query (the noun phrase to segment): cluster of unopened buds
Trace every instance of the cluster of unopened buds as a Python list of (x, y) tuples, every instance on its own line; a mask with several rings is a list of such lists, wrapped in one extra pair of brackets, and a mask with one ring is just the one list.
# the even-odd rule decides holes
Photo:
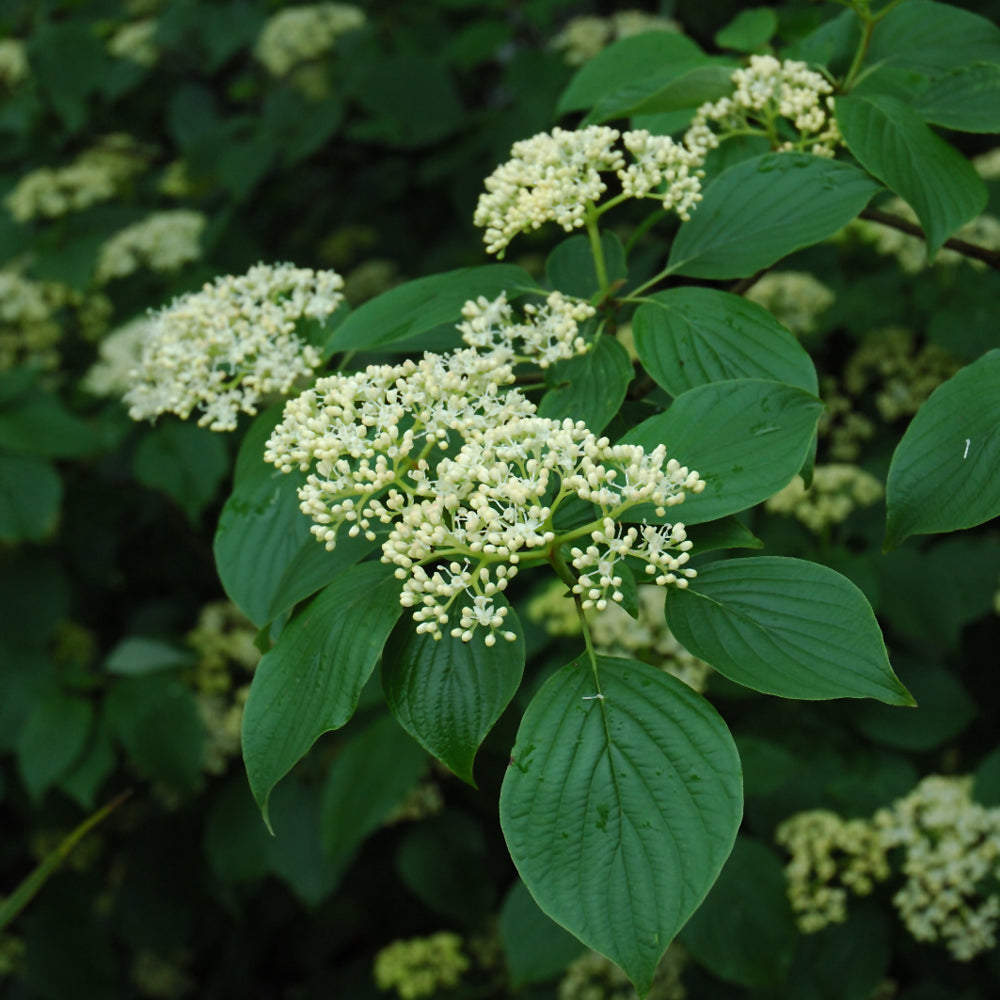
[[(564, 545), (578, 574), (577, 592), (586, 608), (621, 600), (621, 565), (627, 557), (642, 561), (657, 583), (684, 586), (695, 571), (687, 567), (691, 545), (681, 524), (623, 526), (619, 523), (632, 507), (651, 504), (658, 516), (704, 486), (698, 474), (667, 458), (663, 445), (648, 453), (638, 445), (614, 445), (579, 422), (539, 417), (533, 403), (514, 387), (513, 362), (527, 356), (566, 357), (586, 346), (574, 317), (589, 318), (591, 308), (553, 293), (544, 307), (525, 309), (525, 319), (516, 323), (506, 297), (467, 303), (461, 328), (467, 339), (484, 345), (390, 365), (372, 365), (362, 372), (328, 376), (289, 403), (267, 446), (264, 458), (287, 473), (297, 469), (308, 474), (299, 490), (301, 509), (314, 520), (313, 533), (332, 550), (341, 528), (375, 541), (378, 523), (390, 528), (382, 543), (382, 561), (395, 566), (403, 606), (411, 609), (418, 632), (440, 639), (446, 630), (467, 643), (480, 628), (488, 645), (517, 637), (504, 623), (509, 611), (501, 596), (522, 565), (561, 559)], [(556, 526), (557, 511), (570, 497), (592, 504), (593, 519), (567, 529)]]

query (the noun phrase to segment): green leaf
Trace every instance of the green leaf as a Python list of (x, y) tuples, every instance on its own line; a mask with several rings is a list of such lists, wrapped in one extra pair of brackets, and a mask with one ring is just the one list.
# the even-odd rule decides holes
[(215, 795), (208, 809), (204, 838), (204, 855), (213, 873), (224, 882), (235, 884), (256, 881), (268, 872), (272, 840), (263, 824), (244, 777), (240, 774), (224, 784)]
[(195, 425), (169, 420), (148, 431), (139, 443), (133, 462), (133, 472), (138, 482), (152, 489), (164, 492), (180, 506), (192, 522), (196, 522), (202, 511), (213, 499), (229, 468), (229, 455), (220, 434)]
[(692, 111), (702, 104), (728, 95), (733, 91), (732, 76), (734, 67), (727, 63), (698, 64), (677, 67), (679, 74), (675, 69), (664, 71), (646, 79), (636, 81), (602, 98), (581, 124), (588, 125), (620, 118), (684, 110)]
[(887, 519), (885, 550), (897, 546), (910, 535), (952, 531), (972, 527), (1000, 515), (1000, 383), (1000, 349), (995, 349), (961, 370), (935, 390), (918, 411), (896, 449), (889, 470), (886, 487)]
[(106, 716), (111, 728), (126, 751), (131, 762), (140, 773), (177, 791), (189, 793), (196, 787), (200, 779), (205, 736), (204, 725), (191, 691), (173, 675), (159, 673), (117, 679), (110, 688), (106, 701)]
[(444, 324), (460, 322), (463, 304), (482, 295), (491, 300), (504, 291), (510, 300), (523, 292), (540, 290), (533, 278), (521, 268), (511, 264), (492, 264), (476, 267), (464, 268), (410, 282), (382, 294), (359, 307), (334, 331), (326, 346), (327, 353), (363, 350), (404, 340), (409, 340)]
[(322, 797), (322, 835), (325, 854), (338, 874), (343, 872), (366, 837), (380, 827), (393, 809), (397, 807), (417, 782), (427, 763), (426, 755), (388, 714), (383, 714), (359, 733), (352, 735), (343, 746), (330, 769)]
[(739, 759), (732, 738), (716, 711), (682, 682), (644, 663), (599, 656), (600, 690), (587, 660), (573, 662), (553, 675), (532, 699), (521, 724), (500, 797), (501, 826), (519, 875), (542, 910), (589, 946), (621, 965), (642, 996), (648, 992), (658, 962), (669, 943), (707, 894), (731, 849), (740, 822), (742, 802)]
[[(771, 381), (746, 379), (726, 382), (715, 382), (693, 388), (679, 396), (666, 412), (642, 422), (622, 439), (622, 443), (641, 444), (647, 452), (664, 442), (671, 457), (691, 469), (697, 470), (707, 485), (702, 493), (687, 496), (681, 506), (667, 509), (669, 519), (695, 525), (747, 509), (783, 488), (803, 468), (823, 404), (814, 396), (798, 388)], [(649, 505), (641, 505), (628, 511), (629, 520), (657, 520)]]
[(275, 647), (262, 658), (255, 672), (244, 713), (242, 743), (249, 782), (266, 822), (268, 798), (274, 786), (305, 754), (320, 735), (344, 725), (353, 715), (361, 692), (402, 609), (398, 599), (400, 586), (389, 566), (374, 561), (356, 566), (339, 576), (284, 628)]
[(862, 704), (852, 713), (851, 721), (860, 732), (876, 743), (913, 752), (924, 752), (940, 748), (960, 735), (977, 714), (975, 703), (957, 678), (945, 668), (936, 664), (899, 662), (897, 657), (896, 665), (917, 703), (917, 709), (907, 712), (900, 712), (884, 705)]
[(869, 1000), (886, 978), (892, 958), (890, 915), (876, 906), (852, 900), (848, 908), (846, 923), (829, 925), (822, 932), (801, 936), (784, 988), (784, 996), (802, 1000)]
[(987, 19), (952, 5), (921, 0), (909, 0), (891, 11), (875, 28), (866, 61), (870, 65), (885, 63), (917, 71), (931, 77), (939, 76), (960, 67), (979, 62), (1000, 63), (1000, 29)]
[(726, 170), (709, 185), (692, 217), (680, 227), (669, 257), (670, 272), (700, 278), (742, 278), (770, 266), (796, 250), (818, 243), (840, 230), (862, 210), (880, 186), (855, 166), (805, 153), (769, 153), (739, 163)]
[(105, 669), (111, 673), (125, 675), (138, 675), (189, 666), (195, 661), (191, 650), (183, 650), (163, 641), (149, 638), (133, 636), (122, 640), (113, 648), (105, 662)]
[(467, 814), (453, 810), (447, 810), (435, 816), (425, 818), (411, 828), (399, 845), (395, 859), (395, 868), (405, 886), (435, 913), (469, 926), (473, 926), (490, 917), (494, 910), (496, 891), (492, 882), (482, 877), (487, 859), (487, 849), (482, 827)]
[(771, 7), (759, 7), (740, 11), (731, 22), (715, 34), (714, 41), (719, 48), (745, 52), (754, 52), (766, 46), (777, 30), (778, 26), (777, 16)]
[(304, 905), (311, 908), (319, 905), (334, 890), (340, 874), (326, 856), (321, 833), (321, 791), (317, 786), (300, 781), (294, 774), (276, 790), (273, 799), (275, 816), (274, 837), (270, 844), (269, 859), (270, 868), (293, 892)]
[(720, 549), (743, 548), (761, 549), (765, 544), (734, 516), (728, 516), (717, 520), (691, 526), (687, 533), (689, 538), (694, 544), (694, 550), (699, 554)]
[(687, 589), (669, 588), (665, 610), (666, 623), (682, 644), (729, 679), (757, 691), (788, 698), (815, 699), (871, 697), (891, 705), (913, 705), (913, 699), (891, 670), (880, 629), (870, 606), (861, 591), (845, 577), (823, 565), (793, 558), (763, 556), (718, 562), (701, 569)]
[[(518, 689), (524, 671), (525, 655), (521, 628), (510, 608), (504, 625), (518, 636), (512, 643), (499, 636), (494, 646), (486, 646), (483, 631), (477, 631), (469, 643), (445, 633), (439, 641), (425, 633), (417, 634), (411, 621), (400, 622), (387, 644), (382, 659), (381, 681), (387, 702), (398, 722), (415, 740), (463, 780), (476, 787), (472, 769), (477, 750)], [(463, 608), (470, 606), (472, 599), (463, 592), (448, 612), (454, 624), (458, 622)], [(499, 595), (494, 600), (498, 607), (509, 607)]]
[(500, 934), (512, 986), (516, 989), (527, 984), (553, 979), (561, 973), (569, 963), (580, 956), (584, 949), (583, 944), (547, 916), (534, 901), (524, 884), (519, 878), (512, 886), (501, 909), (499, 924)]
[(591, 431), (598, 434), (618, 413), (633, 376), (632, 364), (624, 347), (612, 337), (601, 335), (594, 346), (584, 355), (556, 363), (549, 371), (546, 379), (555, 386), (543, 396), (538, 406), (538, 415), (545, 418), (583, 420)]
[(915, 106), (916, 113), (925, 121), (962, 132), (991, 133), (1000, 132), (1000, 64), (977, 64), (962, 67), (936, 80), (920, 94)]
[(80, 697), (61, 693), (55, 693), (35, 704), (17, 738), (17, 756), (19, 768), (24, 785), (32, 799), (36, 800), (69, 769), (84, 748), (93, 725), (94, 715), (90, 702)]
[(787, 383), (817, 394), (818, 386), (816, 371), (809, 355), (790, 332), (776, 320), (768, 310), (739, 296), (710, 288), (688, 287), (672, 289), (655, 295), (638, 309), (632, 322), (637, 354), (648, 373), (674, 397), (698, 385), (741, 378), (761, 378)]
[(988, 201), (985, 185), (967, 160), (926, 125), (915, 111), (897, 99), (884, 95), (864, 95), (839, 98), (836, 103), (836, 118), (848, 148), (864, 167), (910, 204), (916, 213), (926, 234), (928, 257), (932, 258), (945, 240), (982, 211)]
[(59, 399), (50, 393), (35, 390), (28, 392), (0, 408), (0, 449), (37, 458), (79, 458), (92, 453), (98, 445), (97, 435), (87, 423), (70, 412)]
[[(545, 267), (546, 278), (552, 286), (566, 294), (589, 301), (599, 289), (599, 283), (588, 237), (578, 234), (569, 237), (558, 244), (548, 256)], [(612, 232), (603, 232), (601, 236), (601, 244), (604, 256), (608, 282), (613, 284), (627, 277), (627, 269), (624, 249), (618, 236)]]
[(218, 574), (227, 595), (256, 625), (263, 626), (318, 590), (366, 555), (375, 545), (360, 535), (350, 539), (345, 531), (333, 551), (328, 551), (310, 532), (311, 520), (301, 512), (296, 490), (302, 476), (269, 470), (263, 476), (247, 479), (238, 486), (223, 506), (214, 542), (214, 552)]
[(62, 480), (52, 464), (44, 460), (0, 454), (0, 542), (41, 541), (55, 530), (63, 493)]
[(748, 987), (765, 986), (782, 982), (790, 966), (799, 936), (788, 900), (783, 864), (774, 851), (755, 839), (739, 835), (731, 854), (705, 901), (681, 932), (680, 941), (698, 963), (722, 980)]
[(649, 76), (660, 73), (671, 66), (677, 69), (708, 60), (697, 44), (683, 34), (672, 32), (649, 32), (621, 39), (606, 48), (579, 69), (561, 96), (556, 111), (560, 115), (570, 111), (586, 110), (592, 107), (602, 98)]

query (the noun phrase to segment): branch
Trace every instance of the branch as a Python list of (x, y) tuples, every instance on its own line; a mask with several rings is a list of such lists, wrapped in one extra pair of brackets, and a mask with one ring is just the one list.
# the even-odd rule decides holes
[[(1000, 273), (1000, 253), (960, 239), (950, 238), (944, 242), (943, 246), (967, 257), (978, 260)], [(918, 225), (900, 217), (877, 209), (867, 208), (860, 213), (860, 218), (882, 224), (926, 241), (926, 235)]]

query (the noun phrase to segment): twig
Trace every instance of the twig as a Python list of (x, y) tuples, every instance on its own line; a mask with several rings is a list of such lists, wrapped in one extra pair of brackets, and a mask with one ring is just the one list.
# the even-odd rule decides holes
[[(1000, 272), (1000, 252), (995, 251), (957, 238), (950, 238), (944, 242), (943, 246), (967, 257), (981, 261), (991, 268)], [(921, 227), (905, 219), (877, 209), (867, 208), (860, 213), (860, 218), (875, 222), (925, 240), (926, 236)]]

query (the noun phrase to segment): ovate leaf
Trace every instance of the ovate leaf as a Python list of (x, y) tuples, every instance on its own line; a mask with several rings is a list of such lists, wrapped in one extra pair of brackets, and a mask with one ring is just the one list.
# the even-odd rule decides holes
[(41, 459), (0, 454), (0, 542), (40, 541), (54, 531), (63, 494), (62, 480), (52, 463)]
[(366, 555), (374, 546), (361, 534), (351, 539), (344, 530), (331, 553), (310, 533), (311, 520), (300, 511), (296, 488), (302, 477), (296, 474), (285, 475), (265, 468), (263, 475), (254, 475), (239, 484), (224, 505), (214, 540), (214, 552), (218, 574), (227, 595), (255, 624), (262, 626), (315, 592)]
[[(642, 422), (622, 439), (624, 443), (641, 444), (647, 452), (664, 443), (669, 457), (698, 472), (707, 484), (702, 494), (688, 494), (682, 505), (667, 509), (667, 520), (698, 524), (744, 510), (774, 494), (790, 482), (802, 467), (809, 452), (822, 404), (816, 397), (796, 387), (752, 378), (701, 385), (680, 395), (666, 412)], [(651, 507), (643, 504), (628, 511), (629, 520), (656, 520)]]
[[(382, 684), (386, 699), (397, 720), (412, 737), (462, 779), (474, 786), (473, 765), (477, 749), (517, 690), (523, 674), (525, 655), (521, 629), (509, 607), (504, 626), (518, 636), (512, 643), (499, 636), (493, 647), (484, 644), (485, 632), (479, 629), (468, 643), (445, 632), (439, 641), (425, 633), (417, 634), (411, 621), (401, 622), (386, 647), (382, 662)], [(456, 625), (471, 600), (464, 592), (451, 607), (449, 614)], [(508, 607), (499, 595), (493, 599), (500, 606)]]
[(555, 978), (584, 950), (583, 944), (541, 911), (522, 882), (516, 879), (504, 902), (500, 916), (500, 933), (512, 986), (517, 988), (529, 983)]
[(731, 849), (741, 817), (742, 801), (739, 759), (732, 738), (715, 710), (682, 682), (644, 663), (599, 656), (600, 690), (588, 660), (575, 661), (553, 675), (533, 698), (523, 718), (500, 796), (501, 825), (515, 865), (533, 898), (548, 916), (624, 969), (642, 996), (649, 990), (656, 966), (669, 943), (707, 894)]
[(863, 209), (880, 186), (853, 165), (804, 153), (769, 153), (739, 163), (723, 172), (706, 190), (702, 201), (681, 227), (670, 251), (670, 272), (700, 278), (741, 278), (770, 266), (792, 252), (824, 240), (847, 224)]
[(599, 433), (619, 411), (633, 376), (632, 364), (624, 347), (612, 337), (601, 335), (595, 344), (586, 354), (559, 362), (549, 370), (548, 379), (553, 386), (542, 398), (538, 407), (538, 415), (545, 418), (583, 420), (594, 433)]
[(33, 799), (38, 799), (61, 775), (67, 771), (84, 748), (93, 725), (94, 715), (91, 703), (80, 697), (59, 692), (38, 702), (27, 718), (17, 740), (17, 753), (20, 772), (26, 788)]
[(919, 72), (931, 77), (937, 77), (959, 67), (978, 62), (1000, 63), (1000, 28), (985, 18), (952, 5), (924, 0), (909, 0), (894, 8), (875, 28), (867, 58), (868, 65), (883, 63)]
[(243, 719), (242, 744), (249, 782), (266, 820), (270, 791), (323, 733), (343, 726), (353, 714), (362, 688), (374, 668), (384, 644), (402, 610), (399, 601), (400, 585), (389, 566), (376, 562), (353, 567), (331, 583), (285, 627), (275, 647), (261, 659), (252, 682)]
[(769, 7), (758, 7), (740, 11), (732, 21), (716, 33), (714, 41), (721, 48), (744, 52), (754, 52), (766, 45), (778, 29), (778, 19), (773, 9)]
[(985, 185), (968, 161), (929, 128), (915, 111), (900, 101), (887, 95), (865, 95), (839, 98), (836, 103), (837, 121), (849, 150), (866, 169), (909, 203), (916, 213), (926, 235), (928, 256), (932, 257), (946, 239), (983, 210), (987, 199)]
[(732, 92), (732, 65), (713, 63), (682, 66), (683, 72), (667, 70), (625, 86), (601, 99), (585, 120), (584, 124), (598, 123), (624, 117), (661, 113), (690, 109), (691, 115), (699, 105), (722, 98)]
[(673, 289), (656, 294), (636, 312), (633, 322), (636, 349), (646, 370), (662, 387), (675, 396), (704, 383), (744, 378), (768, 379), (797, 386), (815, 394), (818, 386), (815, 368), (808, 354), (789, 331), (767, 310), (736, 295), (709, 288), (688, 287)]
[(917, 114), (925, 121), (958, 131), (992, 133), (1000, 132), (1000, 64), (977, 64), (960, 68), (938, 79), (921, 93), (916, 105)]
[(667, 71), (679, 72), (680, 68), (708, 60), (696, 43), (686, 36), (675, 32), (649, 32), (621, 39), (603, 50), (579, 69), (560, 98), (556, 111), (560, 113), (590, 109), (603, 97), (643, 79)]
[(331, 766), (322, 797), (322, 832), (324, 849), (337, 874), (343, 872), (366, 837), (377, 829), (414, 786), (427, 764), (426, 754), (399, 726), (390, 715), (384, 714), (349, 738)]
[(740, 835), (726, 864), (706, 900), (681, 933), (681, 942), (697, 961), (720, 979), (745, 986), (764, 986), (783, 981), (791, 963), (799, 935), (787, 896), (786, 880), (782, 862), (774, 851), (757, 840)]
[(894, 547), (911, 535), (960, 530), (978, 525), (1000, 514), (1000, 369), (1000, 350), (995, 349), (961, 370), (935, 390), (918, 411), (893, 454), (886, 486), (887, 519), (886, 548)]
[(483, 296), (490, 300), (505, 292), (510, 300), (525, 291), (534, 291), (539, 288), (533, 278), (521, 268), (508, 264), (492, 264), (476, 267), (468, 267), (412, 281), (384, 293), (362, 305), (337, 327), (326, 344), (326, 353), (363, 350), (414, 338), (444, 324), (460, 322), (462, 307), (466, 301)]
[(846, 578), (828, 567), (799, 559), (763, 556), (714, 563), (700, 570), (687, 589), (668, 589), (665, 613), (667, 625), (683, 645), (728, 678), (751, 689), (788, 698), (817, 699), (867, 696), (892, 705), (913, 705), (913, 700), (890, 667), (882, 635), (870, 605), (860, 590)]

